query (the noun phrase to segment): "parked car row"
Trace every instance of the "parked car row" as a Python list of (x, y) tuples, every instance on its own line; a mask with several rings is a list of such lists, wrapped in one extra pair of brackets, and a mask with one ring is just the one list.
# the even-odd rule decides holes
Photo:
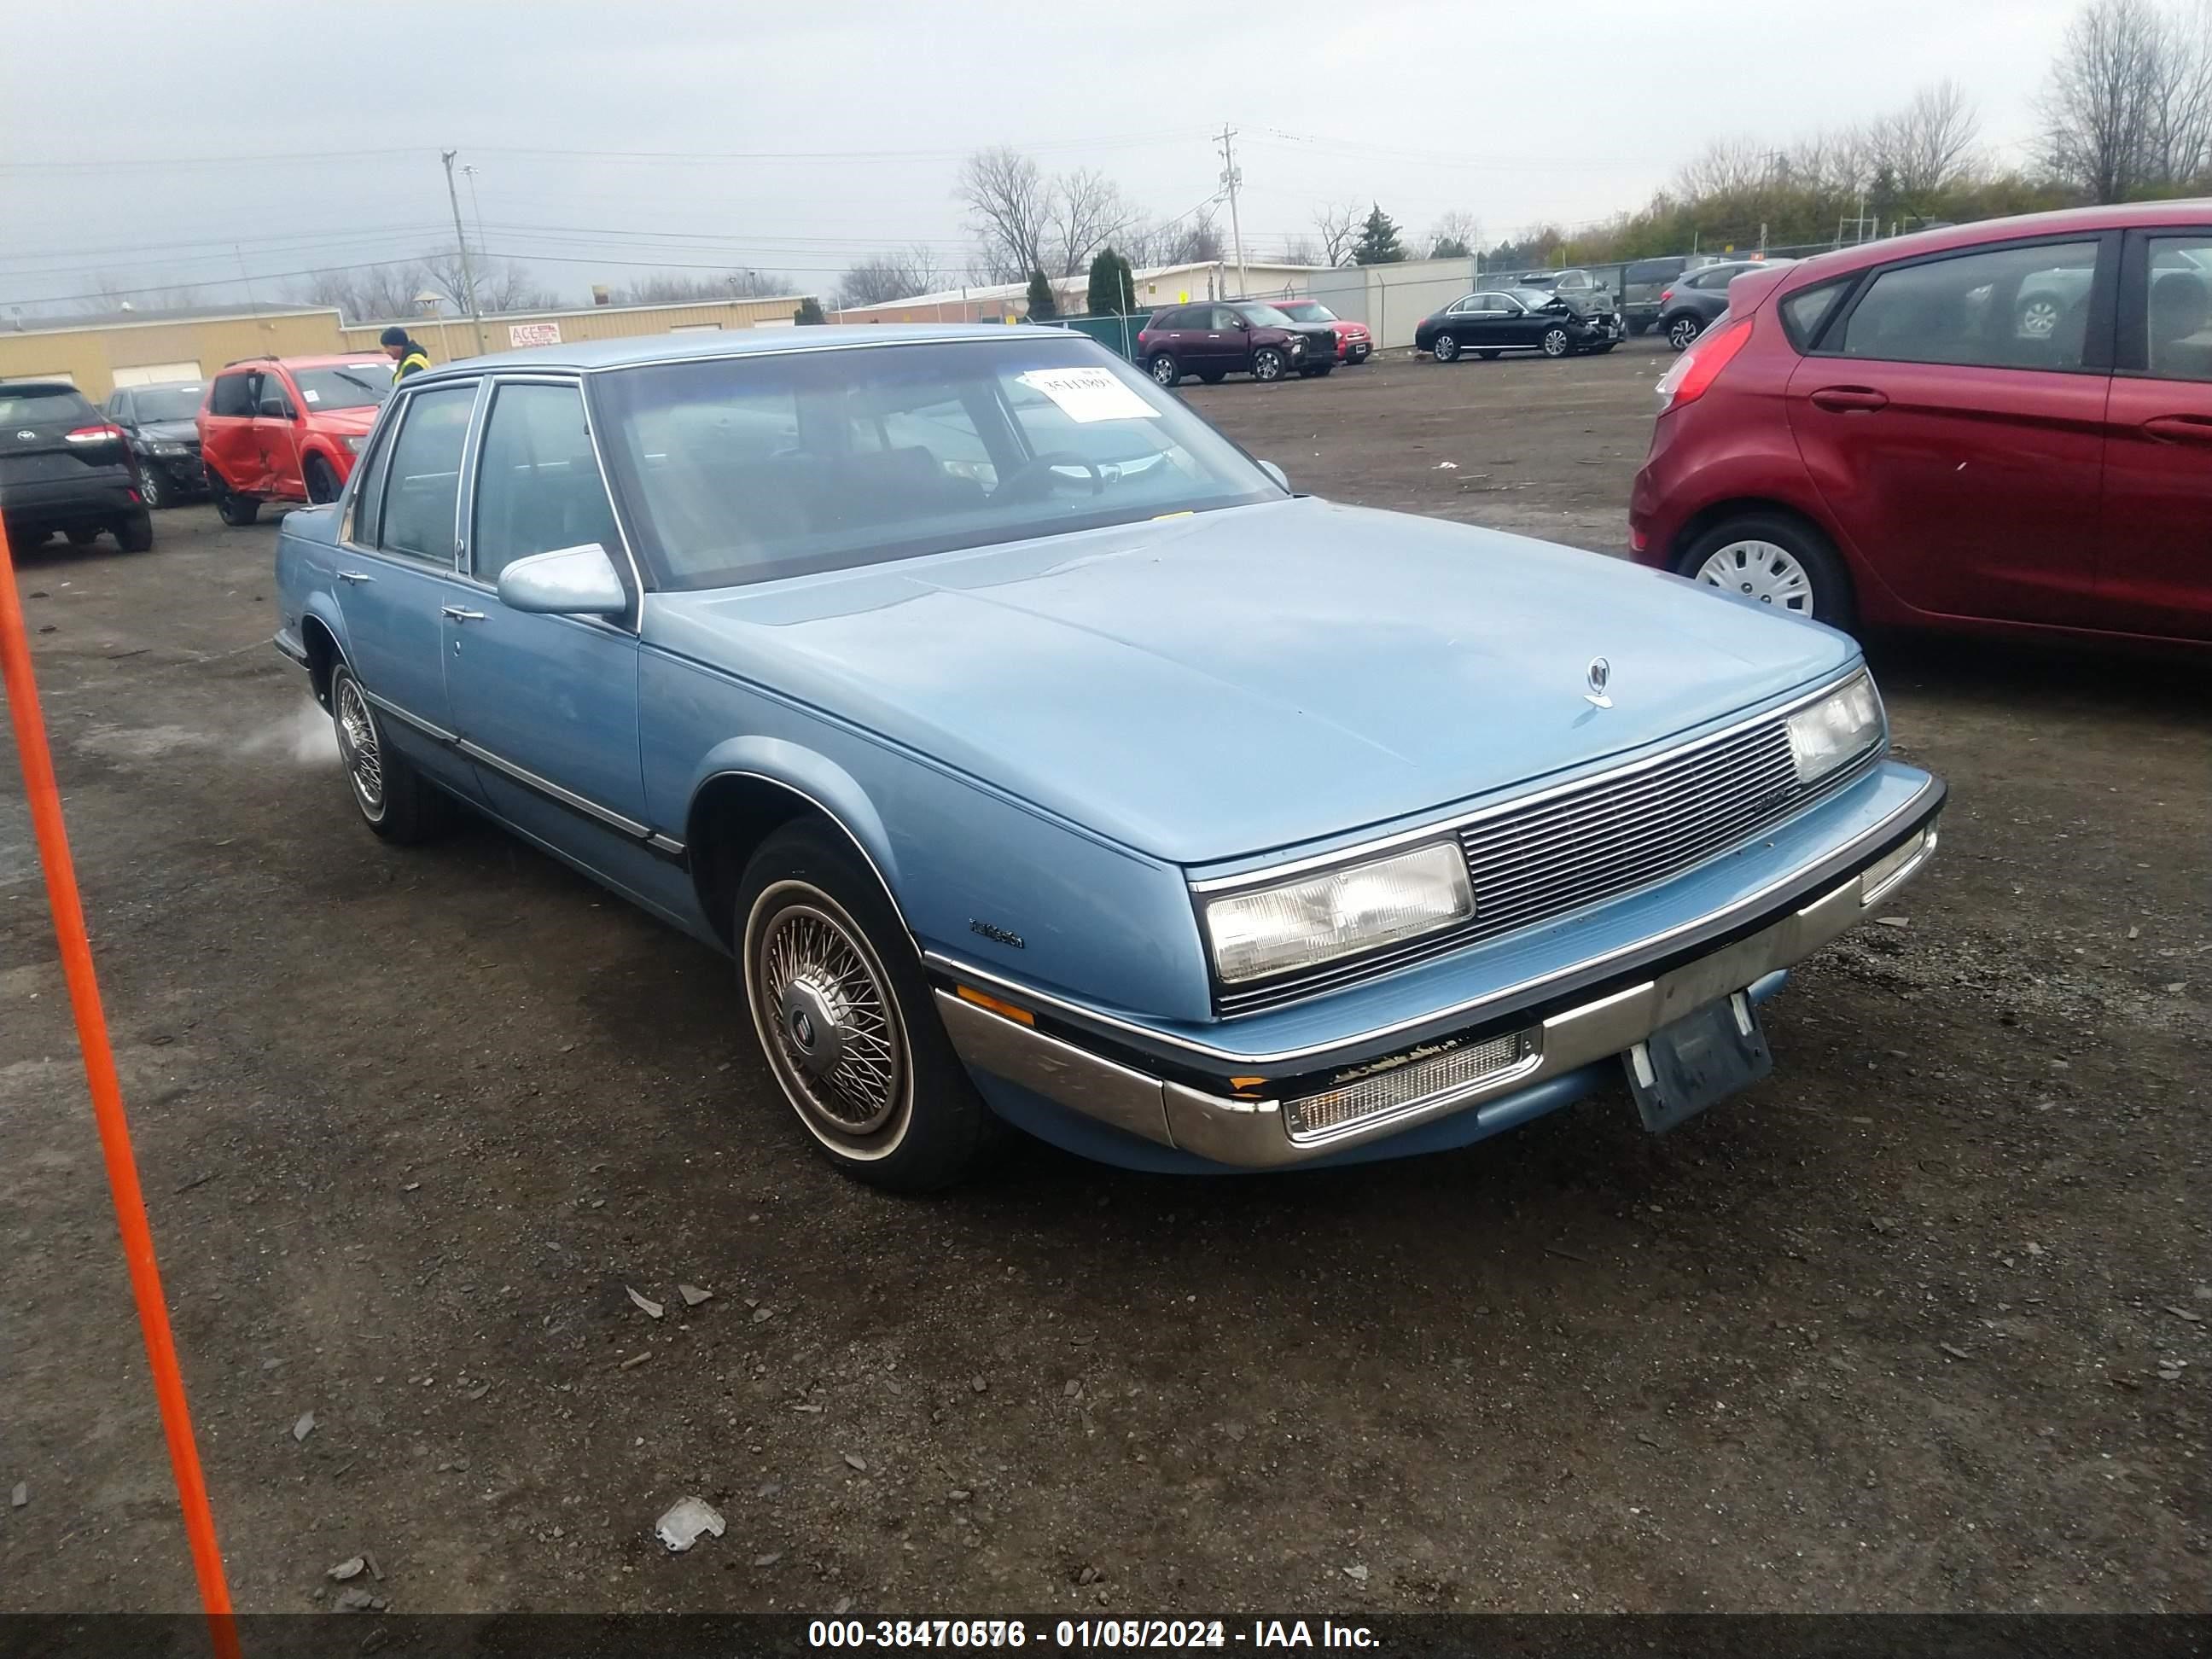
[(2202, 202), (2090, 209), (1954, 227), (1734, 273), (1717, 314), (1660, 382), (1661, 411), (1630, 504), (1632, 556), (1763, 605), (1825, 622), (2212, 643), (2212, 212)]
[(1316, 378), (1328, 374), (1340, 364), (1364, 364), (1373, 351), (1371, 337), (1364, 325), (1338, 318), (1317, 301), (1294, 299), (1275, 301), (1209, 301), (1175, 306), (1156, 312), (1136, 337), (1138, 359), (1158, 384), (1172, 388), (1188, 377), (1214, 385), (1232, 373), (1248, 374), (1257, 382), (1272, 383), (1291, 377)]

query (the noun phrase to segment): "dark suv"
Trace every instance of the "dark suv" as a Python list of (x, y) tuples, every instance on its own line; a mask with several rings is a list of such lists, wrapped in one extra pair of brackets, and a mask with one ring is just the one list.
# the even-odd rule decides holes
[(88, 545), (106, 529), (125, 551), (146, 551), (154, 544), (150, 515), (137, 489), (125, 435), (65, 380), (0, 381), (0, 509), (10, 543), (20, 549), (36, 545), (58, 530), (75, 545)]
[(205, 388), (200, 380), (118, 388), (105, 405), (109, 420), (124, 432), (129, 446), (138, 487), (147, 507), (158, 509), (206, 494), (207, 485), (196, 421)]
[(1231, 373), (1249, 373), (1256, 380), (1273, 383), (1292, 373), (1309, 377), (1328, 374), (1336, 363), (1337, 336), (1332, 325), (1302, 325), (1269, 305), (1249, 301), (1212, 301), (1169, 307), (1155, 313), (1137, 337), (1139, 358), (1159, 386), (1174, 386), (1187, 374), (1212, 385)]

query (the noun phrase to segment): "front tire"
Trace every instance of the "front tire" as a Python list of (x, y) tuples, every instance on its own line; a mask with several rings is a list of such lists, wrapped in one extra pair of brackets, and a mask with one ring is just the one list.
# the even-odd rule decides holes
[(907, 934), (878, 880), (834, 829), (817, 819), (803, 819), (774, 832), (754, 854), (740, 884), (733, 917), (743, 993), (771, 1073), (817, 1147), (843, 1174), (890, 1191), (916, 1194), (942, 1188), (973, 1170), (995, 1135), (995, 1122), (951, 1048)]
[(381, 720), (348, 664), (341, 662), (333, 668), (329, 690), (329, 702), (342, 762), (355, 804), (364, 822), (378, 836), (399, 844), (414, 844), (430, 839), (444, 826), (448, 814), (447, 799), (404, 757), (386, 745)]
[(1253, 355), (1251, 372), (1254, 380), (1264, 383), (1274, 383), (1283, 377), (1286, 365), (1283, 355), (1273, 347), (1261, 348)]
[(1182, 368), (1174, 357), (1164, 352), (1154, 355), (1149, 361), (1148, 370), (1156, 383), (1164, 388), (1171, 388), (1178, 384), (1182, 375)]
[(1826, 536), (1804, 521), (1778, 512), (1737, 514), (1703, 532), (1689, 544), (1674, 563), (1676, 572), (1695, 580), (1769, 605), (1777, 610), (1849, 630), (1855, 622), (1855, 600), (1847, 568)]
[(1225, 371), (1219, 370), (1200, 371), (1199, 377), (1205, 385), (1216, 385), (1221, 383), (1225, 376)]
[(167, 483), (160, 470), (149, 462), (141, 459), (137, 467), (137, 483), (142, 498), (149, 510), (157, 510), (172, 505)]
[(306, 460), (303, 470), (303, 482), (310, 505), (322, 505), (336, 501), (341, 488), (338, 479), (327, 461), (319, 455), (310, 455)]
[(1438, 335), (1432, 345), (1431, 351), (1436, 362), (1448, 363), (1456, 360), (1462, 352), (1460, 343), (1455, 337), (1447, 333)]
[(1558, 359), (1565, 357), (1572, 350), (1572, 343), (1565, 327), (1554, 326), (1546, 331), (1541, 338), (1540, 348), (1543, 355), (1548, 358)]

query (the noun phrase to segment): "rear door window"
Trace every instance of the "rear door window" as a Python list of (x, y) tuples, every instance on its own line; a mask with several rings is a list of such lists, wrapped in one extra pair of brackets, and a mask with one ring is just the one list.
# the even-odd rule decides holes
[(1849, 357), (1994, 368), (2072, 370), (2081, 367), (2100, 242), (1999, 246), (1881, 271), (1854, 305), (1832, 349)]
[(476, 393), (474, 384), (434, 388), (413, 397), (392, 447), (379, 541), (383, 550), (449, 565), (454, 553), (459, 480), (465, 438)]

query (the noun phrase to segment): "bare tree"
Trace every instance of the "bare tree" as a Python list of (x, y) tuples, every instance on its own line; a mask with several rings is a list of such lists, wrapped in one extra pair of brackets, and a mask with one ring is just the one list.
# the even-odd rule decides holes
[[(556, 308), (562, 303), (559, 295), (537, 281), (525, 267), (510, 261), (478, 260), (473, 269), (475, 296), (479, 311), (485, 313)], [(442, 250), (424, 258), (421, 264), (429, 280), (429, 286), (441, 292), (458, 310), (466, 312), (468, 295), (463, 265), (458, 252)]]
[(1481, 242), (1481, 224), (1474, 214), (1463, 210), (1454, 210), (1439, 216), (1425, 239), (1428, 258), (1467, 258)]
[(2166, 73), (2165, 20), (2148, 0), (2094, 0), (2070, 24), (2039, 104), (2042, 156), (2051, 170), (2082, 188), (2101, 204), (2119, 201), (2151, 179), (2157, 104)]
[(1326, 263), (1319, 246), (1313, 237), (1301, 234), (1289, 237), (1284, 242), (1280, 254), (1281, 262), (1286, 264), (1316, 266)]
[(1963, 180), (1975, 169), (1978, 118), (1971, 101), (1957, 82), (1947, 79), (1919, 89), (1902, 109), (1874, 123), (1863, 135), (1863, 161), (1870, 173), (1887, 167), (1899, 187), (1907, 197), (1923, 198)]
[(1355, 202), (1328, 203), (1315, 211), (1314, 227), (1320, 236), (1325, 263), (1332, 266), (1346, 264), (1367, 212)]
[(415, 295), (426, 290), (428, 276), (421, 262), (410, 260), (319, 271), (290, 285), (287, 295), (297, 303), (337, 307), (344, 321), (356, 324), (371, 321), (410, 320), (422, 314)]
[(989, 282), (1018, 281), (1045, 265), (1045, 245), (1054, 221), (1054, 190), (1030, 158), (1002, 144), (973, 153), (963, 163), (955, 185), (954, 197), (969, 209), (969, 226), (980, 240), (978, 260)]
[(2212, 0), (2198, 0), (2195, 7), (2165, 16), (2161, 76), (2148, 131), (2150, 172), (2159, 182), (2171, 185), (2188, 185), (2212, 175)]
[(857, 262), (844, 273), (836, 293), (839, 305), (849, 307), (873, 305), (927, 293), (945, 285), (946, 275), (935, 253), (925, 245), (916, 244), (907, 248), (882, 252)]
[(1058, 274), (1069, 276), (1086, 269), (1092, 256), (1130, 226), (1137, 217), (1136, 210), (1115, 182), (1091, 168), (1081, 168), (1054, 179), (1048, 191), (1047, 212), (1051, 234), (1052, 252), (1058, 262)]
[(611, 296), (614, 303), (628, 305), (726, 303), (735, 300), (767, 297), (787, 298), (800, 291), (798, 284), (787, 276), (750, 269), (735, 269), (723, 272), (661, 271), (635, 278), (616, 289)]
[(1750, 194), (1765, 188), (1773, 179), (1778, 153), (1748, 138), (1717, 138), (1679, 172), (1676, 193), (1692, 199)]

